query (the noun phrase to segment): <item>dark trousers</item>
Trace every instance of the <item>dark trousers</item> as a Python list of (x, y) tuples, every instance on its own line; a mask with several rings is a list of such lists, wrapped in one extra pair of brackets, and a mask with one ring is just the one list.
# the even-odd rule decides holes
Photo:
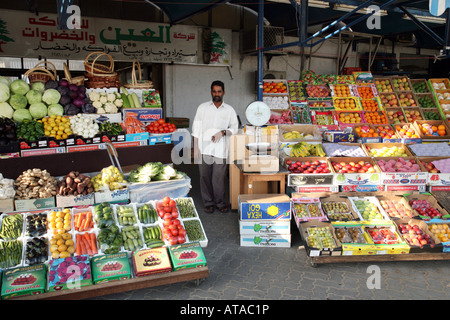
[(225, 197), (226, 188), (227, 166), (226, 159), (217, 158), (207, 155), (202, 155), (202, 163), (199, 164), (200, 182), (201, 193), (204, 206), (206, 207), (211, 206), (215, 206), (220, 209), (226, 206), (227, 204)]

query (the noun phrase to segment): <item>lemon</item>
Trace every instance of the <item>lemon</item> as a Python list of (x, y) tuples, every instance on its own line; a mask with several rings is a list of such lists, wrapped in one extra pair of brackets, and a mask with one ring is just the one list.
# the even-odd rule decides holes
[(67, 251), (68, 252), (71, 254), (73, 254), (75, 251), (75, 247), (73, 246), (68, 246)]
[(51, 245), (50, 249), (50, 253), (51, 251), (52, 253), (58, 251), (58, 248), (59, 246), (55, 244), (53, 245)]
[(62, 253), (61, 251), (59, 257), (62, 258), (66, 258), (70, 257), (71, 254), (67, 251), (63, 251)]
[(68, 247), (73, 246), (74, 245), (74, 241), (71, 239), (67, 239), (69, 240), (66, 240), (64, 244)]
[(66, 240), (71, 239), (72, 238), (71, 234), (67, 233), (63, 233), (65, 234), (62, 234), (62, 238)]
[(67, 250), (67, 246), (63, 244), (62, 244), (58, 246), (58, 251), (61, 252), (66, 251)]
[(62, 239), (62, 235), (60, 234), (55, 234), (53, 237), (53, 239), (60, 240), (58, 239)]
[(54, 259), (58, 259), (60, 257), (60, 253), (57, 251), (56, 251), (52, 253), (52, 258)]
[(56, 245), (61, 246), (59, 245), (65, 244), (65, 240), (63, 239), (59, 239), (56, 241)]

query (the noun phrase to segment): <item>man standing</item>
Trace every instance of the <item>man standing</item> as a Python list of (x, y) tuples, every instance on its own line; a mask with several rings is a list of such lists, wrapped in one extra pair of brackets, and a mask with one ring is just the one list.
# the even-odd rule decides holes
[(223, 97), (225, 93), (224, 83), (220, 81), (214, 81), (211, 85), (211, 92), (212, 100), (199, 105), (193, 122), (192, 131), (194, 139), (194, 155), (195, 163), (199, 163), (200, 183), (201, 193), (206, 213), (213, 213), (216, 207), (222, 213), (228, 212), (229, 206), (225, 198), (225, 194), (227, 170), (227, 163), (229, 144), (229, 136), (237, 133), (238, 127), (238, 120), (235, 110), (229, 105), (223, 102)]

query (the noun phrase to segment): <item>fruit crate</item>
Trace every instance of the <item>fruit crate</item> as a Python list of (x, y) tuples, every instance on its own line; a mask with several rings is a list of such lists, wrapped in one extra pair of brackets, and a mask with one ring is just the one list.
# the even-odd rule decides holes
[(287, 80), (281, 79), (272, 79), (270, 80), (263, 80), (263, 94), (279, 96), (280, 95), (286, 95), (288, 94), (287, 85), (288, 85)]
[(407, 123), (414, 123), (414, 121), (419, 120), (419, 121), (424, 120), (424, 116), (422, 110), (419, 108), (413, 108), (407, 107), (409, 108), (403, 108), (403, 112), (405, 116), (405, 119)]
[(375, 84), (371, 84), (369, 85), (364, 86), (358, 85), (354, 86), (355, 96), (356, 96), (362, 99), (370, 99), (378, 97), (378, 91)]
[[(404, 123), (400, 124), (397, 124), (393, 125), (394, 128), (398, 134), (401, 138), (402, 139), (419, 139), (420, 141), (420, 134), (416, 128), (412, 123)], [(411, 132), (411, 136), (406, 132)]]
[(306, 101), (307, 98), (305, 90), (305, 87), (302, 81), (298, 80), (288, 80), (288, 87), (289, 97), (291, 102), (299, 102)]
[(356, 95), (354, 91), (354, 86), (346, 84), (332, 84), (334, 85), (330, 85), (331, 92), (331, 96), (334, 98), (344, 98), (355, 97)]
[(390, 125), (396, 125), (394, 124), (404, 123), (406, 118), (404, 112), (403, 108), (386, 108), (386, 113)]
[(394, 92), (403, 91), (412, 91), (412, 86), (408, 77), (404, 76), (393, 76), (391, 77), (390, 77), (392, 84)]
[(346, 98), (333, 98), (333, 102), (334, 108), (337, 111), (363, 111), (362, 106), (359, 99), (354, 97), (348, 97)]
[[(389, 157), (394, 156), (397, 151), (402, 149), (402, 153), (406, 154), (409, 157), (413, 157), (413, 155), (406, 145), (402, 143), (395, 143), (389, 142), (391, 143), (366, 143), (362, 145), (363, 149), (367, 154), (368, 156), (373, 157)], [(386, 155), (374, 154), (371, 153), (371, 150), (383, 150), (383, 147), (386, 152)], [(380, 152), (382, 151), (378, 151), (376, 152)]]
[(440, 110), (438, 108), (435, 108), (431, 109), (423, 109), (422, 111), (424, 118), (424, 120), (443, 120)]
[(433, 78), (428, 80), (431, 89), (432, 88), (434, 90), (446, 89), (450, 89), (450, 83), (449, 79), (445, 78)]
[(413, 92), (416, 94), (431, 93), (431, 91), (428, 83), (426, 79), (410, 79), (410, 84), (411, 82)]
[(331, 157), (329, 160), (333, 169), (334, 175), (334, 185), (376, 185), (380, 184), (380, 179), (381, 171), (380, 169), (371, 157)]
[(389, 108), (391, 108), (400, 107), (399, 100), (397, 93), (393, 92), (389, 93), (380, 93), (379, 97), (380, 99), (381, 104), (384, 109)]
[(450, 100), (450, 89), (437, 89), (439, 90), (435, 90), (435, 95), (438, 101), (439, 100)]
[(330, 196), (320, 198), (321, 203), (322, 205), (322, 209), (327, 216), (329, 221), (358, 221), (359, 219), (358, 215), (352, 210), (351, 204), (347, 198), (341, 197), (337, 195), (328, 195)]
[(418, 102), (418, 106), (421, 108), (426, 109), (433, 108), (437, 108), (436, 102), (434, 99), (432, 94), (430, 93), (416, 93), (415, 96)]
[(439, 162), (444, 161), (444, 163), (450, 161), (450, 157), (446, 156), (440, 157), (417, 157), (420, 162), (425, 169), (429, 172), (428, 179), (428, 185), (433, 186), (450, 186), (450, 170), (444, 170), (445, 172), (441, 172), (437, 167), (441, 166), (434, 166)]
[[(388, 125), (375, 125), (373, 126), (378, 133), (382, 139), (381, 143), (382, 142), (389, 142), (389, 140), (396, 139), (400, 139), (400, 138), (390, 124), (386, 124)], [(387, 138), (386, 135), (386, 134), (388, 134)], [(385, 134), (384, 136), (382, 135)]]
[(383, 111), (379, 98), (373, 98), (371, 99), (360, 99), (360, 101), (362, 108), (363, 111)]
[[(447, 121), (441, 120), (418, 120), (413, 123), (413, 124), (416, 130), (420, 133), (420, 137), (423, 139), (428, 140), (428, 139), (433, 140), (450, 139), (450, 126), (449, 126)], [(429, 124), (433, 129), (434, 126), (438, 130), (434, 131), (439, 133), (439, 128), (441, 128), (445, 130), (445, 134), (443, 135), (432, 136), (426, 135), (426, 131), (420, 128), (425, 124)]]
[(391, 81), (389, 77), (384, 77), (382, 78), (374, 78), (374, 83), (376, 88), (378, 92), (378, 94), (385, 93), (392, 93), (394, 92)]
[(364, 120), (365, 123), (369, 123), (374, 125), (378, 125), (383, 124), (388, 125), (389, 123), (389, 121), (386, 113), (382, 111), (377, 111), (373, 112), (367, 111), (362, 112)]
[[(412, 208), (415, 209), (417, 205), (417, 207), (426, 206), (431, 207), (437, 210), (442, 216), (446, 218), (450, 217), (450, 213), (446, 209), (440, 205), (439, 201), (431, 194), (414, 192), (413, 193), (405, 194), (404, 196)], [(430, 216), (422, 215), (418, 211), (420, 219), (426, 220), (430, 220)]]
[(334, 110), (333, 100), (328, 98), (328, 99), (318, 101), (316, 100), (308, 100), (308, 106), (310, 109), (317, 110), (322, 110), (320, 111), (327, 110)]
[(353, 112), (347, 111), (336, 111), (336, 118), (341, 129), (347, 127), (352, 127), (357, 124), (360, 123), (366, 123), (364, 119), (364, 117), (362, 111), (351, 111)]
[[(374, 196), (362, 196), (360, 197), (348, 197), (353, 209), (359, 217), (361, 221), (385, 220), (389, 221), (390, 219), (382, 207), (378, 199)], [(372, 208), (371, 213), (367, 214), (365, 211), (361, 211), (363, 208), (364, 205), (364, 210), (369, 206)]]
[(317, 99), (330, 98), (331, 96), (331, 91), (328, 85), (325, 84), (315, 85), (308, 84), (306, 87), (306, 91), (308, 99)]
[(375, 195), (388, 216), (393, 220), (404, 219), (410, 219), (417, 216), (417, 211), (413, 210), (406, 199), (402, 195), (392, 194), (387, 193), (385, 194)]
[(289, 98), (287, 94), (263, 94), (263, 102), (266, 103), (271, 110), (289, 110), (290, 108), (290, 103)]
[[(443, 248), (443, 245), (439, 239), (430, 231), (428, 226), (426, 222), (422, 220), (418, 219), (408, 219), (410, 220), (396, 221), (399, 232), (410, 247), (410, 253), (433, 252), (442, 252)], [(427, 237), (433, 242), (430, 243), (424, 238)]]
[[(309, 221), (313, 220), (320, 221), (328, 221), (327, 217), (324, 213), (322, 207), (321, 202), (311, 202), (312, 198), (307, 198), (303, 199), (293, 199), (294, 218), (296, 219), (296, 223), (304, 221)], [(317, 200), (319, 199), (314, 199)]]
[(406, 108), (413, 107), (417, 107), (420, 105), (419, 104), (415, 96), (412, 91), (396, 91), (397, 94), (400, 107)]

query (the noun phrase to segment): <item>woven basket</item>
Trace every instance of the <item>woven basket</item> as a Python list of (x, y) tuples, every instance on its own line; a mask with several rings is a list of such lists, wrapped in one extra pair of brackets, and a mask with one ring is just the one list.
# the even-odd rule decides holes
[[(152, 89), (153, 87), (152, 81), (146, 80), (141, 80), (141, 69), (139, 61), (136, 59), (133, 60), (132, 69), (132, 73), (131, 71), (132, 78), (131, 83), (128, 83), (124, 85), (125, 88), (132, 89)], [(139, 79), (137, 79), (136, 72), (136, 70), (139, 76)], [(136, 69), (137, 66), (137, 71)]]
[(34, 67), (26, 71), (24, 75), (24, 80), (28, 79), (30, 83), (39, 82), (44, 82), (44, 83), (50, 80), (56, 80), (57, 77), (56, 68), (51, 62), (46, 61), (42, 61), (38, 63)]
[[(108, 88), (115, 87), (119, 88), (121, 84), (120, 79), (120, 74), (115, 72), (114, 71), (114, 61), (111, 56), (105, 53), (101, 52), (93, 52), (87, 56), (85, 60), (85, 75), (87, 79), (85, 83), (86, 88)], [(101, 56), (107, 56), (109, 63), (109, 65), (102, 64), (97, 61)]]
[(64, 61), (63, 67), (64, 65), (64, 73), (67, 81), (71, 84), (80, 85), (84, 85), (85, 80), (85, 76), (80, 76), (74, 77), (72, 78), (68, 67), (66, 63)]
[[(85, 63), (84, 61), (86, 73), (94, 75), (94, 76), (109, 75), (115, 74), (114, 69), (114, 61), (110, 55), (102, 52), (91, 52), (85, 59)], [(105, 56), (107, 57), (109, 61), (109, 65), (105, 64), (98, 63), (97, 61), (101, 56)]]

